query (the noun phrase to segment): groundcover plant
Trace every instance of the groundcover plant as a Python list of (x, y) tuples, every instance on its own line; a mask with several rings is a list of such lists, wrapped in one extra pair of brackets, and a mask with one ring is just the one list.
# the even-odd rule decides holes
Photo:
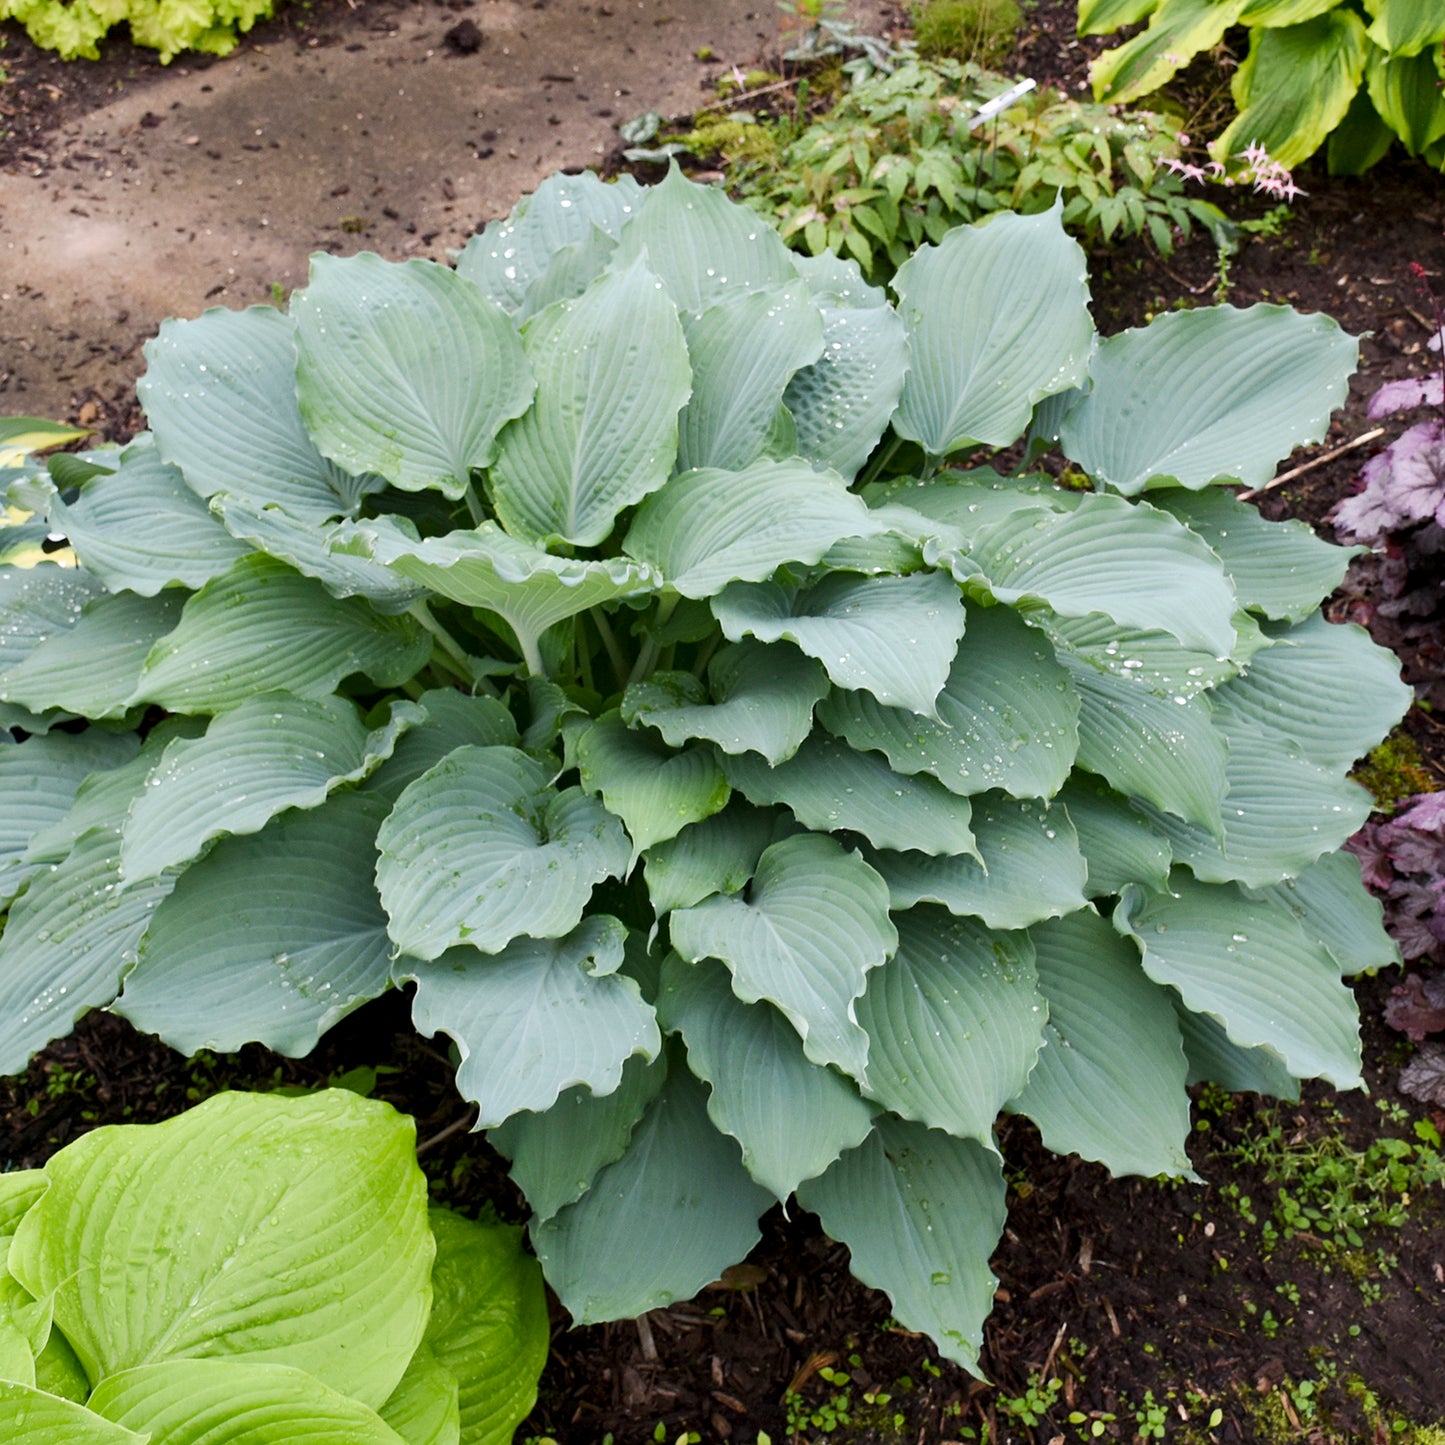
[(522, 1254), (519, 1230), (428, 1208), (426, 1180), (416, 1163), (414, 1124), (387, 1106), (339, 1089), (302, 1097), (225, 1093), (164, 1124), (102, 1127), (60, 1150), (43, 1169), (0, 1174), (0, 1433), (10, 1445), (211, 1445), (309, 1441), (316, 1445), (504, 1445), (532, 1405), (549, 1338), (545, 1300), (536, 1263)]
[[(126, 447), (12, 470), (9, 500), (67, 539), (80, 564), (0, 572), (0, 701), (19, 741), (0, 749), (6, 927), (0, 942), (0, 1069), (14, 1070), (86, 1008), (106, 1005), (186, 1051), (259, 1041), (296, 1055), (362, 1000), (408, 985), (417, 1028), (456, 1041), (459, 1083), (534, 1209), (530, 1236), (548, 1279), (578, 1322), (629, 1316), (695, 1292), (750, 1249), (763, 1211), (793, 1197), (850, 1247), (854, 1270), (951, 1358), (976, 1369), (1006, 1191), (992, 1125), (1002, 1109), (1032, 1117), (1047, 1143), (1128, 1173), (1188, 1175), (1189, 1081), (1290, 1094), (1298, 1077), (1360, 1082), (1356, 1008), (1341, 975), (1396, 957), (1343, 843), (1371, 808), (1345, 770), (1397, 720), (1408, 699), (1389, 654), (1316, 612), (1349, 557), (1295, 524), (1270, 524), (1214, 482), (1262, 483), (1291, 446), (1321, 435), (1355, 362), (1356, 344), (1328, 319), (1265, 306), (1180, 313), (1102, 341), (1091, 325), (1083, 255), (1052, 212), (958, 229), (899, 268), (894, 305), (847, 261), (794, 256), (756, 215), (675, 173), (655, 189), (558, 176), (468, 245), (455, 265), (320, 256), (286, 313), (266, 307), (165, 324), (140, 387), (152, 431)], [(974, 464), (1025, 437), (1032, 455), (1058, 442), (1075, 486)]]

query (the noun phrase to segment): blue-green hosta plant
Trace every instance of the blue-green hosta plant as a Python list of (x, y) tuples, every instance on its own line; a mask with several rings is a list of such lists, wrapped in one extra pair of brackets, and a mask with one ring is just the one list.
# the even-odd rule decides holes
[(60, 1150), (42, 1169), (0, 1174), (0, 1436), (10, 1445), (430, 1445), (506, 1445), (531, 1406), (549, 1339), (541, 1275), (511, 1226), (479, 1224), (428, 1204), (426, 1182), (416, 1162), (414, 1124), (384, 1104), (332, 1089), (304, 1097), (224, 1093), (163, 1124), (102, 1127)]
[[(0, 748), (0, 885), (10, 910), (0, 947), (0, 1071), (16, 1068), (85, 1009), (106, 1005), (186, 1051), (258, 1040), (295, 1055), (362, 1000), (405, 985), (418, 1029), (456, 1041), (459, 1086), (532, 1205), (531, 1237), (548, 1279), (579, 1322), (627, 1316), (694, 1293), (749, 1250), (768, 1207), (794, 1197), (850, 1248), (858, 1277), (889, 1291), (899, 1318), (975, 1368), (1005, 1194), (993, 1125), (1002, 1110), (1029, 1115), (1050, 1147), (1143, 1175), (1186, 1174), (1190, 1079), (1287, 1094), (1301, 1076), (1357, 1084), (1361, 1055), (1346, 973), (1393, 957), (1353, 860), (1336, 852), (1371, 807), (1345, 772), (1398, 718), (1407, 700), (1390, 656), (1316, 612), (1348, 557), (1297, 525), (1267, 523), (1215, 482), (1261, 483), (1293, 445), (1321, 435), (1355, 361), (1355, 342), (1329, 320), (1269, 307), (1188, 312), (1100, 341), (1090, 319), (1083, 255), (1052, 212), (959, 228), (900, 267), (894, 304), (845, 261), (794, 256), (755, 214), (675, 173), (654, 190), (561, 176), (469, 243), (454, 265), (321, 256), (288, 310), (217, 311), (162, 327), (140, 388), (151, 431), (122, 450), (27, 462), (10, 495), (69, 541), (81, 565), (0, 573), (0, 705), (17, 741)], [(1031, 431), (1095, 480), (1084, 492), (981, 464)]]

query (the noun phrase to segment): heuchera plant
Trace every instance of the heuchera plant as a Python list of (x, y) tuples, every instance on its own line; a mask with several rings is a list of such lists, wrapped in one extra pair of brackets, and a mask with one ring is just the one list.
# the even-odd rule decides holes
[(102, 1127), (60, 1150), (41, 1170), (0, 1174), (0, 1434), (11, 1445), (198, 1445), (204, 1441), (314, 1441), (321, 1445), (505, 1445), (530, 1409), (549, 1340), (541, 1273), (520, 1248), (520, 1231), (427, 1207), (427, 1183), (416, 1163), (414, 1124), (387, 1105), (331, 1089), (302, 1097), (224, 1093), (163, 1124)]
[[(152, 431), (122, 451), (28, 463), (9, 491), (72, 545), (81, 565), (0, 572), (0, 697), (18, 741), (0, 750), (6, 928), (0, 942), (0, 1069), (14, 1069), (87, 1008), (106, 1005), (186, 1051), (256, 1040), (299, 1054), (360, 1001), (405, 984), (418, 1028), (457, 1041), (458, 1083), (534, 1209), (530, 1236), (549, 1280), (578, 1322), (625, 1317), (694, 1293), (749, 1250), (768, 1207), (794, 1197), (850, 1248), (857, 1276), (890, 1292), (898, 1319), (976, 1369), (1006, 1186), (992, 1126), (1002, 1109), (1028, 1114), (1048, 1145), (1142, 1175), (1188, 1175), (1189, 1080), (1289, 1094), (1298, 1076), (1359, 1083), (1357, 1011), (1340, 975), (1396, 957), (1343, 843), (1370, 811), (1345, 770), (1396, 722), (1409, 696), (1388, 653), (1317, 613), (1348, 559), (1298, 524), (1270, 524), (1214, 482), (1262, 483), (1293, 444), (1321, 436), (1357, 354), (1335, 323), (1272, 306), (1177, 313), (1103, 341), (1093, 332), (1082, 253), (1053, 212), (956, 229), (899, 268), (896, 307), (848, 261), (794, 256), (756, 215), (674, 173), (656, 189), (559, 176), (466, 246), (455, 266), (320, 256), (287, 313), (261, 307), (164, 325), (140, 387)], [(1084, 492), (982, 464), (1031, 430), (1095, 480)]]

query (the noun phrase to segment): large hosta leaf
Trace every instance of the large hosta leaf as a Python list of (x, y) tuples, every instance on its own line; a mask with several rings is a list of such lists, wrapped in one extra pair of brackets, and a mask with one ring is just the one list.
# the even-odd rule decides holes
[(916, 848), (928, 854), (976, 854), (969, 799), (953, 793), (927, 774), (900, 777), (880, 754), (859, 752), (839, 740), (820, 733), (809, 739), (792, 759), (773, 767), (753, 753), (727, 760), (723, 768), (729, 782), (755, 804), (786, 804), (801, 824), (820, 833), (847, 830), (863, 834), (876, 848)]
[(631, 175), (619, 175), (614, 183), (603, 183), (591, 172), (578, 175), (555, 174), (544, 180), (532, 194), (523, 198), (507, 217), (490, 223), (464, 247), (457, 259), (457, 272), (474, 282), (509, 312), (525, 311), (540, 281), (557, 263), (559, 254), (585, 245), (599, 232), (615, 243), (623, 225), (641, 204), (644, 193)]
[(1206, 831), (1218, 832), (1222, 825), (1221, 811), (1228, 751), (1224, 737), (1214, 725), (1209, 703), (1202, 699), (1176, 701), (1159, 697), (1139, 685), (1066, 658), (1081, 707), (1078, 759), (1080, 766), (1106, 779), (1119, 793), (1140, 797)]
[(208, 512), (205, 502), (186, 482), (178, 469), (165, 463), (154, 446), (133, 445), (123, 453), (118, 471), (92, 479), (69, 506), (56, 494), (48, 507), (51, 526), (65, 534), (84, 567), (114, 591), (129, 590), (149, 597), (169, 586), (196, 589), (227, 571), (250, 548), (235, 538)]
[(507, 315), (476, 286), (448, 268), (421, 259), (392, 264), (369, 252), (341, 259), (318, 253), (312, 257), (309, 285), (291, 298), (297, 350), (296, 383), (301, 414), (319, 450), (349, 471), (378, 473), (405, 490), (437, 489), (455, 500), (467, 489), (471, 468), (488, 466), (495, 454), (495, 436), (507, 421), (522, 414), (533, 397), (534, 383), (522, 346)]
[[(8, 669), (24, 661), (43, 641), (60, 636), (76, 627), (85, 605), (107, 594), (98, 579), (81, 570), (48, 563), (27, 568), (7, 567), (0, 569), (0, 669)], [(57, 708), (38, 715), (18, 705), (0, 702), (0, 727), (22, 727), (28, 732), (41, 733), (64, 714)]]
[(650, 567), (622, 558), (595, 560), (563, 558), (507, 534), (490, 521), (473, 531), (458, 531), (420, 541), (395, 525), (379, 522), (340, 531), (333, 542), (338, 549), (376, 558), (400, 573), (455, 601), (495, 613), (511, 628), (535, 675), (544, 672), (538, 648), (542, 634), (555, 623), (600, 604), (655, 591), (660, 579)]
[(1231, 620), (1237, 606), (1234, 591), (1209, 547), (1179, 522), (1147, 505), (1132, 505), (1118, 497), (1094, 494), (1067, 511), (1020, 509), (978, 530), (965, 556), (953, 559), (959, 580), (965, 583), (981, 568), (988, 592), (1001, 603), (1045, 606), (1063, 616), (1084, 617), (1100, 612), (1122, 626), (1168, 630), (1184, 647), (1204, 650), (1215, 656), (1229, 655), (1236, 638)]
[(1092, 387), (1067, 413), (1060, 432), (1064, 452), (1091, 474), (1129, 496), (1160, 482), (1195, 490), (1222, 478), (1257, 487), (1271, 479), (1277, 461), (1294, 447), (1323, 437), (1333, 408), (1343, 404), (1357, 357), (1357, 342), (1325, 314), (1303, 315), (1286, 307), (1257, 305), (1242, 311), (1228, 306), (1162, 315), (1143, 328), (1129, 330), (1101, 342), (1089, 368)]
[(897, 933), (889, 918), (886, 885), (868, 865), (830, 838), (806, 833), (777, 842), (763, 853), (746, 898), (718, 894), (671, 915), (673, 947), (690, 962), (709, 957), (721, 959), (732, 971), (734, 992), (746, 1003), (768, 1000), (778, 1005), (801, 1035), (807, 1057), (819, 1065), (835, 1063), (856, 1077), (863, 1073), (868, 1039), (856, 1020), (855, 1002), (865, 989), (867, 972), (883, 963), (897, 945)]
[(973, 829), (981, 862), (973, 857), (932, 857), (920, 851), (871, 853), (870, 861), (885, 880), (893, 909), (910, 909), (920, 902), (939, 903), (956, 915), (977, 917), (993, 928), (1016, 929), (1084, 907), (1087, 869), (1074, 828), (1063, 810), (989, 794), (974, 801)]
[(1384, 928), (1382, 902), (1365, 889), (1358, 860), (1347, 851), (1327, 854), (1295, 877), (1260, 890), (1260, 896), (1284, 906), (1297, 918), (1307, 933), (1321, 943), (1335, 956), (1345, 977), (1400, 964), (1400, 949)]
[(793, 755), (811, 732), (813, 708), (828, 692), (827, 676), (820, 664), (787, 643), (772, 646), (748, 641), (720, 649), (709, 662), (707, 687), (690, 673), (662, 672), (628, 687), (622, 700), (622, 715), (629, 724), (641, 723), (656, 729), (673, 748), (697, 738), (711, 740), (726, 754), (755, 752), (774, 765)]
[[(895, 411), (908, 369), (907, 329), (880, 289), (866, 286), (854, 261), (841, 262), (827, 253), (820, 258), (792, 257), (799, 271), (808, 279), (823, 316), (823, 350), (819, 359), (793, 376), (783, 398), (795, 422), (798, 453), (851, 479), (866, 461)], [(832, 267), (842, 275), (822, 276), (822, 267)]]
[(321, 1034), (388, 985), (391, 945), (371, 877), (377, 830), (387, 812), (384, 799), (346, 792), (313, 809), (288, 811), (256, 834), (226, 839), (184, 873), (172, 894), (154, 914), (115, 1010), (145, 1031), (155, 1033), (189, 1054), (205, 1047), (229, 1052), (257, 1039), (284, 1055), (301, 1056), (314, 1048)]
[[(1098, 99), (1122, 105), (1157, 90), (1198, 53), (1214, 48), (1250, 0), (1162, 0), (1154, 10), (1147, 29), (1120, 46), (1104, 52), (1089, 66), (1094, 93)], [(1094, 21), (1094, 31), (1103, 31), (1102, 23)], [(1113, 24), (1127, 23), (1120, 15)]]
[(1169, 994), (1142, 973), (1137, 950), (1090, 909), (1032, 928), (1039, 989), (1049, 1003), (1043, 1048), (1033, 1073), (1010, 1107), (1036, 1121), (1048, 1149), (1103, 1162), (1114, 1175), (1193, 1175), (1185, 1145), (1191, 1131), (1190, 1102), (1185, 1090), (1186, 1062)]
[(600, 794), (609, 811), (621, 819), (632, 839), (635, 857), (654, 844), (672, 838), (684, 828), (721, 810), (730, 795), (729, 785), (710, 748), (699, 745), (675, 753), (645, 730), (630, 728), (615, 711), (603, 715), (579, 736), (575, 754), (582, 785), (591, 794)]
[(633, 1055), (625, 1062), (618, 1088), (602, 1097), (583, 1087), (566, 1090), (549, 1110), (540, 1114), (525, 1112), (512, 1115), (502, 1126), (489, 1132), (488, 1140), (511, 1161), (511, 1177), (523, 1192), (537, 1220), (548, 1220), (562, 1207), (580, 1198), (588, 1189), (599, 1170), (621, 1158), (641, 1117), (668, 1077), (665, 1060), (650, 1063), (641, 1055)]
[(359, 598), (338, 600), (318, 583), (269, 558), (257, 554), (244, 558), (229, 572), (188, 599), (178, 625), (151, 649), (133, 699), (184, 713), (213, 712), (236, 706), (260, 690), (284, 690), (312, 698), (330, 695), (344, 677), (360, 672), (383, 686), (396, 686), (407, 680), (428, 660), (432, 639), (409, 617), (382, 617)]
[(1002, 215), (983, 225), (956, 227), (936, 246), (925, 246), (900, 267), (893, 284), (908, 332), (911, 364), (892, 427), (899, 435), (918, 442), (928, 454), (937, 458), (973, 443), (1005, 447), (1022, 435), (1039, 400), (1083, 381), (1095, 332), (1089, 313), (1085, 257), (1078, 244), (1064, 233), (1055, 210), (1033, 216)]
[(679, 469), (706, 467), (739, 470), (755, 460), (764, 448), (788, 383), (798, 370), (818, 360), (823, 348), (823, 320), (803, 281), (794, 279), (789, 285), (732, 295), (687, 323), (686, 346), (693, 370), (693, 397), (681, 416), (677, 462)]
[(432, 963), (400, 961), (397, 980), (417, 983), (412, 1016), (419, 1031), (429, 1036), (445, 1031), (457, 1044), (461, 1058), (456, 1077), (457, 1089), (479, 1106), (478, 1127), (493, 1128), (519, 1111), (546, 1112), (570, 1086), (583, 1085), (599, 1096), (617, 1089), (625, 1061), (635, 1053), (655, 1058), (661, 1042), (655, 1016), (631, 978), (619, 973), (627, 929), (617, 918), (592, 915), (563, 939), (517, 938), (492, 957), (465, 946), (450, 950)]
[(1376, 45), (1369, 48), (1366, 69), (1366, 81), (1369, 97), (1377, 113), (1402, 140), (1412, 155), (1420, 154), (1445, 134), (1445, 96), (1441, 92), (1441, 75), (1438, 63), (1438, 42), (1445, 33), (1445, 22), (1438, 22), (1441, 30), (1430, 46), (1414, 54), (1388, 54)]
[(570, 544), (593, 546), (611, 534), (618, 513), (663, 485), (677, 456), (678, 414), (692, 390), (687, 348), (676, 311), (645, 264), (604, 276), (576, 300), (558, 303), (527, 323), (523, 333), (529, 361), (538, 381), (535, 404), (502, 433), (491, 477), (492, 498), (507, 531), (535, 543), (554, 538)]
[[(600, 1171), (587, 1193), (546, 1221), (534, 1221), (530, 1234), (548, 1280), (578, 1325), (631, 1316), (693, 1296), (751, 1249), (760, 1237), (756, 1222), (773, 1197), (746, 1174), (736, 1143), (718, 1132), (707, 1116), (703, 1086), (678, 1062), (632, 1135), (626, 1154)], [(645, 1251), (635, 1249), (639, 1236), (647, 1239)]]
[(1251, 1092), (1291, 1101), (1299, 1099), (1299, 1083), (1276, 1054), (1266, 1047), (1241, 1047), (1231, 1042), (1222, 1025), (1209, 1015), (1190, 1011), (1176, 995), (1174, 1000), (1176, 1017), (1189, 1068), (1188, 1083), (1210, 1082), (1232, 1092)]
[(319, 523), (333, 517), (354, 514), (362, 495), (378, 481), (351, 476), (321, 457), (303, 424), (296, 398), (295, 328), (292, 319), (270, 307), (252, 307), (240, 313), (213, 308), (194, 320), (167, 320), (145, 349), (148, 369), (136, 387), (163, 459), (181, 470), (188, 485), (203, 498), (225, 491), (260, 506), (278, 505), (294, 516)]
[(394, 804), (403, 789), (457, 748), (468, 744), (484, 746), (499, 745), (518, 747), (521, 742), (515, 722), (508, 708), (495, 698), (473, 696), (450, 689), (434, 689), (423, 694), (418, 704), (426, 713), (425, 721), (413, 726), (400, 737), (392, 754), (363, 784), (365, 791), (376, 792)]
[(859, 750), (880, 750), (899, 774), (932, 773), (950, 790), (966, 796), (997, 787), (1020, 797), (1051, 797), (1067, 778), (1079, 745), (1079, 702), (1049, 644), (1007, 607), (969, 609), (966, 634), (955, 655), (946, 684), (935, 700), (935, 720), (897, 707), (885, 707), (865, 692), (836, 690), (816, 709), (819, 722)]
[(683, 830), (674, 838), (648, 850), (645, 864), (646, 880), (652, 906), (658, 918), (674, 909), (692, 906), (713, 893), (737, 893), (748, 883), (765, 848), (792, 830), (776, 812), (753, 808), (736, 797), (725, 810)]
[(367, 729), (353, 703), (341, 698), (301, 699), (287, 693), (262, 693), (212, 720), (203, 738), (174, 740), (148, 778), (125, 823), (120, 867), (127, 882), (155, 876), (167, 868), (190, 861), (215, 837), (254, 833), (285, 808), (316, 808), (338, 787), (364, 779), (391, 755), (401, 734), (426, 716), (420, 708), (406, 701), (391, 705), (389, 718), (375, 729)]
[(86, 831), (63, 861), (33, 878), (24, 894), (10, 909), (0, 941), (0, 1075), (19, 1072), (34, 1053), (52, 1039), (64, 1035), (83, 1012), (113, 1000), (125, 969), (135, 960), (137, 945), (156, 908), (174, 884), (173, 876), (164, 876), (122, 891), (119, 870), (120, 836), (118, 827), (101, 826)]
[(1252, 144), (1261, 145), (1274, 161), (1288, 169), (1297, 166), (1315, 152), (1346, 115), (1361, 82), (1370, 45), (1360, 17), (1340, 6), (1297, 25), (1253, 31), (1249, 53), (1230, 84), (1239, 115), (1209, 148), (1215, 157), (1224, 160)]
[(674, 165), (663, 183), (646, 191), (644, 203), (624, 225), (617, 255), (619, 264), (629, 264), (641, 257), (663, 281), (674, 302), (682, 311), (698, 315), (728, 295), (786, 283), (795, 276), (788, 251), (774, 228), (745, 208), (731, 204), (722, 189), (693, 184)]
[(0, 1380), (0, 1427), (9, 1445), (55, 1445), (63, 1439), (67, 1445), (144, 1445), (152, 1438), (147, 1434), (139, 1434), (96, 1415), (82, 1405), (19, 1382)]
[(80, 786), (89, 774), (123, 765), (136, 755), (140, 741), (132, 734), (89, 729), (79, 734), (60, 732), (29, 738), (17, 745), (0, 745), (0, 906), (9, 903), (29, 872), (21, 863), (33, 836), (62, 819), (69, 810)]
[(1005, 1188), (999, 1156), (973, 1139), (960, 1140), (915, 1123), (883, 1115), (862, 1146), (845, 1154), (819, 1179), (807, 1181), (798, 1191), (799, 1203), (818, 1214), (826, 1232), (850, 1246), (852, 1272), (862, 1281), (887, 1293), (900, 1324), (932, 1336), (943, 1354), (977, 1375), (983, 1329), (997, 1283), (987, 1266), (1006, 1219)]
[(406, 788), (378, 835), (377, 885), (390, 920), (390, 934), (402, 953), (429, 960), (464, 942), (485, 952), (498, 952), (516, 937), (558, 938), (575, 929), (596, 882), (627, 870), (630, 850), (621, 823), (578, 788), (552, 790), (550, 769), (512, 747), (460, 747)]
[(1109, 34), (1124, 26), (1131, 25), (1145, 18), (1157, 8), (1160, 0), (1079, 0), (1077, 20), (1078, 35)]
[(1001, 934), (939, 908), (924, 906), (896, 915), (900, 943), (893, 958), (871, 974), (857, 1014), (870, 1039), (865, 1091), (900, 1116), (991, 1146), (991, 1128), (1001, 1107), (1023, 1088), (1041, 1048), (1046, 1010), (1038, 990), (1033, 947), (1026, 933)]
[(703, 469), (681, 474), (643, 503), (623, 543), (628, 554), (656, 568), (673, 590), (689, 598), (712, 597), (733, 581), (761, 582), (787, 562), (815, 564), (839, 539), (872, 535), (884, 529), (837, 474), (816, 472), (800, 459), (778, 462), (762, 459), (737, 472)]
[(1411, 56), (1445, 39), (1445, 17), (1431, 0), (1365, 0), (1365, 9), (1374, 18), (1367, 34), (1375, 45), (1395, 56)]
[(743, 1004), (732, 991), (725, 969), (710, 961), (689, 965), (673, 954), (664, 965), (659, 1008), (666, 1028), (681, 1032), (687, 1044), (689, 1065), (711, 1088), (707, 1112), (718, 1129), (739, 1141), (748, 1173), (785, 1203), (800, 1181), (821, 1174), (843, 1150), (855, 1147), (868, 1135), (874, 1111), (859, 1095), (853, 1083), (834, 1071), (807, 1061), (795, 1030), (778, 1010), (767, 1004)]
[(965, 611), (957, 588), (944, 573), (922, 572), (909, 576), (861, 577), (838, 572), (804, 588), (788, 588), (772, 582), (730, 585), (711, 605), (727, 636), (736, 640), (748, 635), (770, 643), (785, 638), (822, 663), (837, 688), (866, 690), (882, 705), (934, 717), (939, 692), (944, 688), (965, 628)]
[(1148, 827), (1145, 819), (1123, 797), (1084, 771), (1076, 772), (1056, 799), (1065, 809), (1076, 830), (1087, 867), (1087, 893), (1090, 898), (1116, 894), (1131, 882), (1154, 888), (1164, 888), (1172, 863), (1172, 852), (1168, 841)]
[(535, 1403), (537, 1380), (548, 1353), (549, 1333), (546, 1299), (537, 1262), (522, 1251), (520, 1230), (512, 1226), (479, 1224), (444, 1209), (433, 1208), (428, 1217), (438, 1250), (432, 1272), (432, 1306), (424, 1341), (435, 1359), (457, 1379), (461, 1445), (510, 1445), (514, 1430)]
[(379, 1406), (393, 1390), (425, 1329), (433, 1247), (426, 1223), (426, 1182), (415, 1161), (415, 1124), (388, 1107), (339, 1089), (300, 1097), (225, 1093), (158, 1125), (101, 1128), (75, 1141), (46, 1165), (51, 1187), (27, 1214), (10, 1248), (9, 1269), (38, 1299), (54, 1295), (55, 1320), (94, 1380), (140, 1365), (180, 1359), (246, 1360), (292, 1366), (366, 1405)]
[(425, 1339), (410, 1360), (403, 1378), (379, 1411), (382, 1420), (408, 1445), (459, 1445), (460, 1431), (457, 1382), (455, 1376), (437, 1361)]
[(1214, 693), (1220, 725), (1298, 748), (1301, 755), (1317, 766), (1341, 773), (1373, 748), (1401, 718), (1412, 700), (1412, 690), (1400, 679), (1398, 658), (1373, 642), (1360, 626), (1331, 624), (1318, 614), (1296, 627), (1273, 632), (1274, 645), (1254, 658), (1245, 673), (1227, 682)]
[(166, 1445), (264, 1445), (285, 1440), (300, 1445), (409, 1445), (374, 1410), (330, 1388), (305, 1371), (276, 1363), (260, 1363), (249, 1360), (181, 1359), (129, 1368), (103, 1381), (88, 1404), (93, 1412)]
[(1351, 550), (1324, 542), (1304, 523), (1289, 520), (1276, 522), (1266, 520), (1257, 509), (1221, 489), (1211, 488), (1195, 492), (1170, 489), (1151, 496), (1154, 507), (1168, 511), (1201, 537), (1220, 558), (1242, 606), (1271, 618), (1300, 622), (1315, 611), (1321, 600), (1341, 584), (1351, 556)]
[(1113, 918), (1115, 928), (1133, 937), (1141, 950), (1145, 972), (1157, 982), (1174, 987), (1190, 1010), (1210, 1015), (1222, 1024), (1231, 1042), (1243, 1048), (1264, 1047), (1276, 1054), (1295, 1077), (1324, 1077), (1341, 1089), (1360, 1083), (1360, 1047), (1357, 1011), (1352, 993), (1340, 982), (1338, 964), (1326, 948), (1307, 935), (1293, 916), (1234, 887), (1197, 883), (1181, 870), (1173, 874), (1170, 893), (1149, 895), (1127, 889)]
[(183, 596), (173, 592), (154, 597), (123, 593), (104, 596), (87, 603), (74, 627), (44, 640), (22, 661), (0, 673), (0, 701), (16, 703), (39, 712), (55, 707), (96, 719), (124, 716), (150, 652), (182, 619)]

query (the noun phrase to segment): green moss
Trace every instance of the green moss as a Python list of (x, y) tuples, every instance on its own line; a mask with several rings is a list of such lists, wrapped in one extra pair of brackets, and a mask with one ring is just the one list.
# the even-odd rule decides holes
[(949, 58), (989, 65), (998, 62), (1014, 48), (1022, 16), (1016, 0), (923, 0), (913, 8), (914, 37), (920, 54), (926, 58)]
[(1428, 769), (1418, 744), (1408, 734), (1397, 732), (1381, 743), (1353, 773), (1354, 779), (1370, 791), (1382, 811), (1390, 811), (1403, 799), (1418, 793), (1435, 791), (1439, 785)]
[(729, 163), (740, 160), (771, 164), (777, 159), (778, 145), (775, 131), (770, 127), (725, 116), (702, 114), (695, 128), (672, 138), (681, 140), (691, 154), (700, 157), (720, 156)]

